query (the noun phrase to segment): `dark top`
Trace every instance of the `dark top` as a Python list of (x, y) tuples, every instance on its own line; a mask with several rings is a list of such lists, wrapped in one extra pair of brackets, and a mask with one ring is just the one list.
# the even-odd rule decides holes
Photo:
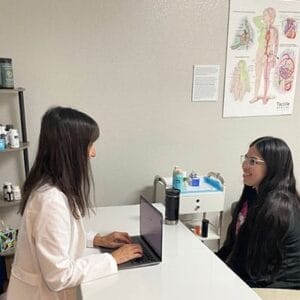
[(242, 209), (245, 202), (247, 202), (248, 212), (257, 202), (257, 195), (256, 190), (250, 187), (246, 186), (245, 187), (241, 196), (241, 200), (237, 203), (236, 207), (233, 213), (233, 218), (231, 223), (228, 228), (227, 233), (226, 239), (223, 246), (216, 254), (219, 258), (226, 262), (227, 259), (232, 250), (235, 243), (236, 237), (236, 231), (239, 213), (240, 213)]
[[(239, 258), (234, 261), (232, 268), (246, 283), (252, 287), (275, 288), (300, 289), (300, 211), (297, 212), (296, 211), (283, 242), (283, 256), (282, 263), (279, 270), (273, 278), (270, 275), (259, 278), (252, 277), (245, 271), (243, 262), (244, 258), (245, 249), (241, 248), (241, 254)], [(247, 239), (246, 234), (243, 238), (245, 239), (244, 248), (247, 244)]]
[[(295, 210), (290, 223), (289, 228), (283, 241), (283, 257), (281, 266), (275, 276), (271, 277), (271, 275), (256, 278), (247, 273), (245, 269), (246, 252), (249, 234), (244, 231), (239, 235), (240, 243), (240, 247), (236, 253), (235, 257), (230, 257), (231, 262), (229, 266), (231, 267), (233, 271), (251, 287), (272, 288), (277, 288), (300, 289), (300, 210)], [(235, 240), (235, 234), (229, 240), (227, 237), (227, 243), (216, 253), (222, 260), (226, 261), (232, 250)], [(232, 230), (234, 230), (236, 226), (236, 219), (232, 224)], [(233, 220), (235, 219), (235, 214)], [(228, 232), (229, 236), (230, 232)]]

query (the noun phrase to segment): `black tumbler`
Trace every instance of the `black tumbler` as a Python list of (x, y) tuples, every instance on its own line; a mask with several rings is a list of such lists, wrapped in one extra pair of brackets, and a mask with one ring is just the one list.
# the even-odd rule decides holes
[(203, 219), (202, 222), (202, 228), (201, 233), (202, 237), (208, 237), (208, 230), (209, 220), (205, 219)]
[(173, 189), (166, 189), (165, 206), (165, 223), (169, 225), (173, 225), (178, 223), (179, 209), (180, 190), (172, 188)]

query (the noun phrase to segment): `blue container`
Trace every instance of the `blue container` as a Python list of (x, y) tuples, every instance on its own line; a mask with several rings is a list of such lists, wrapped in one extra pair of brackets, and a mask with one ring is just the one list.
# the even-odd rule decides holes
[(190, 178), (190, 181), (189, 182), (191, 186), (199, 186), (200, 184), (200, 178), (198, 177), (194, 177), (196, 178)]
[(174, 174), (173, 177), (173, 188), (175, 189), (182, 190), (183, 186), (183, 174), (181, 173), (176, 173), (178, 174)]
[(1, 138), (0, 139), (0, 152), (1, 152), (5, 151), (6, 145), (6, 143), (5, 139)]

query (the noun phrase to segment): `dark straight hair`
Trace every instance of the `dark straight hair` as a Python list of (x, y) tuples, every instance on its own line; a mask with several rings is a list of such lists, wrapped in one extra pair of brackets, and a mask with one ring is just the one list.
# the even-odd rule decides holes
[(294, 175), (294, 171), (292, 155), (291, 151), (287, 144), (281, 139), (273, 137), (268, 136), (257, 139), (250, 144), (250, 148), (254, 146), (261, 155), (266, 165), (267, 171), (266, 175), (263, 179), (259, 186), (259, 196), (260, 198), (272, 191), (276, 189), (283, 190), (283, 189), (298, 195), (296, 188), (296, 180)]
[[(294, 211), (300, 208), (299, 196), (296, 187), (296, 180), (294, 175), (292, 155), (288, 146), (283, 140), (274, 137), (266, 136), (257, 139), (250, 144), (250, 147), (255, 147), (260, 154), (266, 165), (266, 174), (259, 186), (258, 191), (250, 187), (245, 185), (242, 195), (236, 208), (233, 215), (233, 220), (229, 227), (227, 237), (225, 244), (233, 244), (233, 249), (229, 256), (227, 261), (229, 265), (235, 268), (235, 264), (243, 257), (244, 267), (244, 271), (251, 277), (257, 278), (269, 275), (274, 277), (282, 262), (283, 254), (283, 240), (295, 215)], [(238, 214), (243, 204), (247, 200), (252, 201), (252, 205), (249, 207), (248, 214), (244, 223), (241, 227), (237, 236), (235, 238), (235, 230)]]
[[(284, 189), (280, 190), (276, 189), (266, 195), (263, 201), (259, 201), (257, 205), (253, 209), (249, 210), (249, 216), (246, 220), (244, 226), (241, 227), (237, 240), (238, 247), (245, 248), (245, 271), (249, 274), (252, 279), (259, 279), (266, 276), (273, 280), (279, 270), (282, 263), (284, 253), (283, 242), (289, 228), (295, 222), (295, 218), (299, 216), (296, 212), (299, 208), (299, 200), (296, 195)], [(244, 237), (248, 235), (248, 239), (246, 243), (243, 242)]]
[(91, 172), (88, 154), (89, 147), (95, 142), (99, 135), (99, 129), (97, 124), (91, 117), (84, 113), (71, 108), (61, 107), (55, 107), (48, 110), (42, 118), (37, 155), (35, 160), (23, 187), (23, 196), (19, 212), (23, 215), (29, 197), (32, 192), (42, 186), (48, 184), (56, 187), (64, 193), (68, 200), (73, 216), (77, 219), (87, 214), (91, 206), (90, 193), (91, 183), (93, 186), (93, 178)]

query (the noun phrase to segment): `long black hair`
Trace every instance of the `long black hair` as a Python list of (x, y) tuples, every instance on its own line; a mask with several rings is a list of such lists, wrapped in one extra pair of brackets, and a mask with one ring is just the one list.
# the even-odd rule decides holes
[[(281, 190), (277, 189), (267, 194), (263, 201), (259, 201), (256, 207), (249, 211), (249, 215), (246, 220), (245, 224), (241, 227), (240, 232), (237, 238), (237, 249), (242, 248), (245, 255), (245, 267), (244, 271), (254, 280), (258, 280), (262, 278), (273, 281), (281, 266), (284, 254), (284, 250), (283, 243), (289, 228), (293, 224), (295, 219), (299, 214), (294, 214), (299, 208), (299, 201), (295, 195), (284, 189)], [(248, 235), (245, 244), (243, 239)]]
[[(275, 276), (279, 269), (282, 262), (283, 254), (283, 241), (285, 236), (294, 217), (294, 211), (300, 207), (300, 200), (296, 187), (296, 180), (294, 175), (292, 155), (288, 145), (281, 139), (267, 136), (259, 138), (251, 143), (249, 147), (255, 147), (265, 162), (266, 166), (266, 174), (259, 186), (257, 191), (251, 187), (245, 185), (242, 195), (236, 208), (233, 215), (233, 220), (229, 226), (227, 238), (224, 244), (232, 246), (232, 250), (227, 259), (227, 263), (234, 269), (240, 270), (241, 275), (246, 274), (251, 278), (260, 278), (264, 276)], [(250, 200), (251, 205), (249, 207), (246, 219), (236, 236), (235, 230), (238, 214), (244, 202)]]
[(99, 129), (97, 124), (91, 117), (84, 113), (71, 108), (61, 107), (55, 107), (48, 110), (42, 118), (38, 149), (36, 158), (23, 187), (23, 196), (19, 212), (23, 215), (28, 199), (33, 190), (35, 190), (45, 184), (53, 185), (63, 192), (68, 199), (69, 205), (73, 215), (76, 219), (86, 214), (91, 206), (90, 194), (91, 182), (93, 185), (93, 179), (90, 168), (88, 153), (89, 148), (99, 136)]
[(259, 197), (262, 198), (270, 192), (275, 190), (275, 189), (288, 191), (293, 194), (297, 194), (296, 185), (296, 180), (294, 175), (294, 171), (292, 155), (291, 151), (287, 144), (281, 139), (267, 136), (268, 137), (262, 137), (257, 139), (250, 144), (250, 148), (254, 146), (261, 155), (266, 164), (267, 170), (266, 176), (263, 179), (259, 186)]

